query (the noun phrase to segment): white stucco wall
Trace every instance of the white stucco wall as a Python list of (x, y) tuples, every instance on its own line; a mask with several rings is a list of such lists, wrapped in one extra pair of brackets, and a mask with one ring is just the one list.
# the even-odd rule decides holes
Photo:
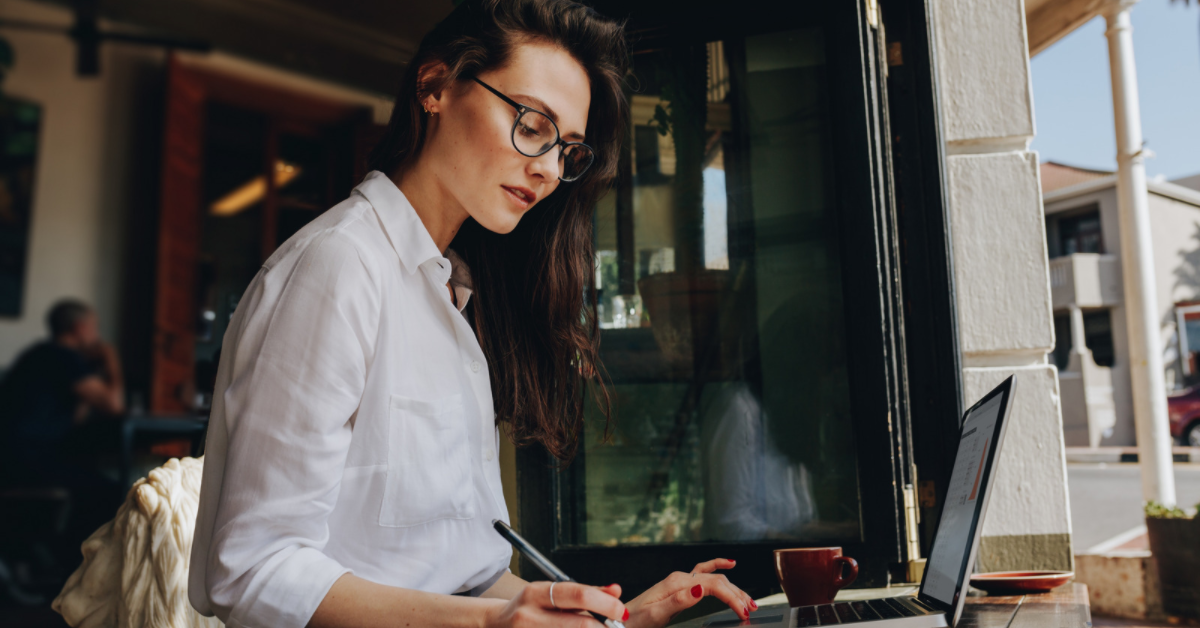
[(1045, 361), (1054, 344), (1047, 254), (1036, 154), (1027, 150), (1035, 131), (1023, 2), (1019, 0), (936, 0), (934, 4), (939, 86), (947, 158), (950, 216), (964, 382), (964, 402), (971, 404), (1009, 374), (1016, 374), (1019, 383), (1010, 427), (998, 465), (998, 474), (984, 530), (978, 569), (1070, 568), (1071, 561), (1069, 513), (1057, 371)]
[(959, 311), (960, 347), (968, 363), (986, 365), (999, 360), (1017, 364), (1038, 363), (1054, 347), (1044, 221), (1041, 208), (1036, 155), (1027, 151), (1001, 153), (954, 155), (947, 158), (950, 189), (951, 225)]
[[(12, 29), (1, 30), (15, 51), (15, 66), (3, 84), (6, 95), (39, 103), (43, 108), (22, 315), (18, 318), (0, 318), (0, 366), (6, 365), (30, 342), (45, 335), (44, 314), (56, 299), (71, 296), (92, 303), (99, 313), (102, 335), (114, 339), (119, 325), (126, 209), (128, 195), (127, 168), (131, 161), (129, 140), (135, 108), (131, 100), (139, 73), (147, 65), (162, 65), (162, 51), (107, 43), (101, 49), (102, 76), (84, 79), (75, 76), (75, 48), (67, 37)], [(70, 12), (21, 0), (6, 0), (0, 7), (0, 17), (71, 25)]]
[[(1149, 195), (1149, 203), (1155, 270), (1164, 351), (1168, 349), (1171, 334), (1175, 327), (1174, 303), (1200, 299), (1200, 204), (1195, 204), (1157, 194), (1152, 191)], [(1167, 370), (1174, 373), (1168, 375), (1168, 381), (1182, 382), (1182, 374), (1178, 360), (1164, 363)]]
[(1025, 18), (1022, 0), (938, 0), (934, 3), (937, 22), (936, 38), (944, 139), (961, 152), (976, 144), (981, 152), (993, 152), (998, 145), (1023, 149), (1035, 133), (1027, 48), (1025, 41)]
[[(999, 464), (984, 531), (985, 536), (1042, 535), (1063, 533), (1063, 522), (1069, 522), (1065, 459), (1060, 455), (1062, 446), (1062, 429), (1053, 422), (1045, 420), (1047, 398), (1057, 407), (1058, 395), (1057, 371), (1052, 364), (1020, 369), (1010, 417), (1008, 432)], [(1015, 369), (1004, 367), (969, 369), (964, 376), (964, 394), (968, 399), (977, 400), (1010, 375)]]
[[(64, 36), (13, 29), (0, 29), (15, 51), (16, 64), (2, 85), (6, 95), (41, 104), (42, 120), (22, 316), (0, 319), (0, 369), (5, 369), (23, 348), (46, 334), (43, 318), (49, 307), (60, 298), (75, 297), (95, 305), (104, 338), (117, 342), (121, 320), (128, 209), (136, 187), (155, 183), (132, 180), (135, 125), (144, 123), (147, 94), (147, 74), (162, 73), (167, 55), (160, 49), (107, 42), (101, 46), (101, 75), (83, 79), (75, 75), (75, 46)], [(372, 106), (377, 123), (390, 115), (390, 102), (377, 96), (218, 53), (187, 56), (188, 61), (211, 69), (318, 96)], [(27, 0), (1, 0), (0, 17), (70, 25), (73, 18), (68, 10)]]

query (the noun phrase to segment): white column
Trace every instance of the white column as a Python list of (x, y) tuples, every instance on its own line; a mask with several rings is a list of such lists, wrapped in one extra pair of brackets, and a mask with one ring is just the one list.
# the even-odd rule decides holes
[(1070, 308), (1070, 325), (1071, 347), (1068, 356), (1067, 371), (1077, 373), (1084, 377), (1083, 384), (1086, 387), (1086, 363), (1091, 362), (1091, 353), (1087, 346), (1082, 311), (1078, 305), (1072, 304)]
[(1070, 319), (1071, 325), (1072, 349), (1077, 352), (1082, 353), (1087, 349), (1083, 318), (1081, 309), (1076, 305), (1070, 305)]
[(1121, 255), (1129, 339), (1134, 412), (1144, 499), (1172, 505), (1176, 502), (1161, 343), (1146, 180), (1142, 149), (1143, 144), (1130, 18), (1130, 10), (1137, 0), (1109, 0), (1106, 12), (1108, 46), (1113, 95), (1117, 152)]

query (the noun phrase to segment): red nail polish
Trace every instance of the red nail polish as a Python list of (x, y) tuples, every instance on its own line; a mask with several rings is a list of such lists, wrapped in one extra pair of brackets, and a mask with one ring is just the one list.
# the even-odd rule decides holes
[(695, 585), (691, 590), (692, 595), (697, 598), (701, 597), (703, 593), (702, 585)]
[(758, 609), (758, 606), (756, 602), (752, 601), (750, 602), (751, 608), (751, 609), (756, 610)]
[(746, 618), (750, 618), (749, 617), (750, 612), (748, 608), (744, 607), (743, 608), (743, 613)]

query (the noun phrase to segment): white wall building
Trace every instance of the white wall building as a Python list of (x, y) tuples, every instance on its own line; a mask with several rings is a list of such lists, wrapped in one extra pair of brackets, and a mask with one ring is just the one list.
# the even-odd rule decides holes
[[(1128, 446), (1136, 444), (1129, 365), (1129, 347), (1122, 285), (1121, 232), (1117, 211), (1116, 175), (1048, 163), (1042, 166), (1043, 194), (1057, 343), (1052, 357), (1060, 370), (1064, 429), (1067, 446)], [(1151, 180), (1148, 185), (1158, 302), (1159, 322), (1167, 393), (1195, 380), (1194, 352), (1200, 349), (1199, 319), (1191, 310), (1200, 295), (1200, 192), (1176, 183)], [(1182, 351), (1179, 323), (1190, 346)]]

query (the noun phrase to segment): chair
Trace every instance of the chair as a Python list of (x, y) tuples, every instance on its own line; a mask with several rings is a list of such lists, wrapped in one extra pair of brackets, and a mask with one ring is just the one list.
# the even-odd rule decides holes
[[(193, 530), (198, 506), (203, 464), (200, 458), (182, 458), (170, 460), (135, 483), (113, 520), (104, 525), (83, 543), (83, 563), (73, 574), (51, 605), (71, 626), (90, 625), (124, 628), (221, 628), (219, 619), (200, 616), (191, 606), (186, 592)], [(123, 573), (136, 573), (133, 579), (122, 578)], [(131, 564), (140, 565), (138, 569), (126, 569)]]
[(70, 493), (63, 487), (11, 487), (0, 489), (0, 511), (7, 514), (0, 518), (0, 588), (9, 599), (20, 605), (43, 604), (47, 596), (46, 587), (56, 585), (60, 580), (46, 572), (53, 567), (55, 542), (65, 529), (70, 506)]

